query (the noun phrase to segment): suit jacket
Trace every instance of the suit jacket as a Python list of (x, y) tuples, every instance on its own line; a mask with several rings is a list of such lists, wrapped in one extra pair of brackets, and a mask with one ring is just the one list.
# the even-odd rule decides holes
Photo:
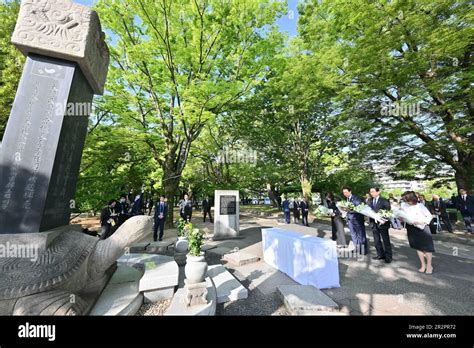
[(441, 215), (446, 215), (447, 213), (446, 209), (447, 207), (445, 202), (441, 199), (439, 201), (435, 201), (433, 200), (430, 202), (429, 203), (428, 208), (431, 214), (436, 215), (436, 214)]
[[(380, 210), (391, 210), (391, 205), (389, 200), (384, 198), (384, 197), (379, 196), (376, 205), (374, 205), (374, 198), (371, 197), (368, 201), (368, 206), (374, 210), (376, 213)], [(374, 224), (375, 220), (371, 218), (369, 218), (369, 223)], [(387, 221), (386, 223), (381, 225), (382, 226), (387, 225), (391, 222)]]
[(202, 204), (202, 208), (203, 212), (209, 212), (211, 209), (210, 201), (206, 199), (204, 200), (203, 200)]
[(329, 209), (330, 209), (334, 212), (335, 216), (341, 216), (342, 214), (338, 207), (337, 209), (336, 201), (326, 200)]
[(290, 211), (290, 202), (286, 199), (282, 202), (281, 206), (284, 212), (285, 211)]
[(306, 201), (305, 202), (304, 200), (300, 202), (300, 207), (301, 209), (304, 214), (308, 213), (308, 209), (309, 207)]
[(115, 208), (113, 208), (105, 207), (101, 212), (100, 220), (101, 224), (102, 225), (100, 226), (111, 225), (109, 221), (111, 218), (116, 222), (114, 223), (118, 222), (116, 220), (117, 216), (112, 216), (112, 214), (117, 214)]
[(183, 200), (180, 205), (180, 213), (184, 211), (184, 215), (187, 216), (191, 216), (192, 212), (192, 203), (190, 200), (186, 201)]
[(474, 216), (474, 197), (469, 195), (466, 196), (466, 201), (464, 201), (460, 195), (457, 198), (457, 208), (461, 213), (464, 216)]
[[(350, 220), (355, 218), (362, 221), (364, 220), (364, 216), (363, 215), (356, 212), (348, 212), (347, 215), (347, 219)], [(351, 194), (353, 195), (347, 201), (351, 202), (352, 203), (356, 206), (357, 206), (363, 203), (362, 199), (356, 195), (355, 194)]]
[(159, 216), (161, 212), (163, 215), (163, 219), (166, 219), (166, 217), (168, 213), (168, 207), (167, 203), (163, 202), (163, 207), (161, 207), (161, 202), (157, 202), (155, 206), (154, 219), (155, 220), (159, 220)]

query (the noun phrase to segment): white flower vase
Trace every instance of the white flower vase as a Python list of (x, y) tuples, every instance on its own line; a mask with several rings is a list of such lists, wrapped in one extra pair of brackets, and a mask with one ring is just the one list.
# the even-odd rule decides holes
[(186, 259), (185, 274), (188, 283), (193, 284), (203, 282), (207, 274), (208, 266), (203, 253), (199, 256), (195, 256), (188, 254)]
[(179, 253), (184, 253), (188, 251), (188, 247), (189, 245), (188, 241), (186, 237), (178, 237), (178, 239), (175, 243), (175, 251)]

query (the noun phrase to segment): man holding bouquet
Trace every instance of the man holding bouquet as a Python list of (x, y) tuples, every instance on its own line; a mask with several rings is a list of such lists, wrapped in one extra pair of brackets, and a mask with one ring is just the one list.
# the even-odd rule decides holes
[[(346, 217), (351, 235), (352, 240), (356, 248), (357, 252), (362, 252), (366, 256), (368, 252), (368, 243), (367, 241), (363, 215), (355, 211), (349, 210)], [(360, 197), (352, 193), (352, 188), (345, 186), (347, 187), (343, 187), (342, 193), (346, 198), (348, 203), (352, 203), (355, 207), (363, 203)]]
[[(385, 260), (386, 263), (391, 263), (392, 259), (392, 251), (389, 234), (389, 230), (390, 222), (389, 220), (383, 223), (377, 221), (370, 217), (369, 222), (370, 226), (371, 226), (374, 238), (374, 242), (377, 254), (373, 259), (381, 260)], [(381, 210), (390, 211), (391, 209), (390, 201), (380, 196), (380, 190), (378, 187), (374, 187), (369, 190), (371, 198), (368, 200), (368, 204), (372, 210), (373, 210), (377, 213)]]

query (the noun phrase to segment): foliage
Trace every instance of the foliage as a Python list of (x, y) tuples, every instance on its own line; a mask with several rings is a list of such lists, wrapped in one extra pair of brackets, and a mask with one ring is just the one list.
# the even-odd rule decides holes
[(199, 229), (195, 228), (193, 228), (188, 235), (189, 248), (188, 248), (190, 256), (191, 255), (196, 256), (200, 256), (201, 254), (201, 248), (204, 243), (204, 234)]
[[(305, 46), (311, 53), (312, 58), (325, 66), (327, 82), (338, 86), (338, 99), (341, 104), (339, 123), (340, 142), (352, 148), (351, 155), (374, 161), (389, 162), (393, 167), (393, 174), (398, 174), (400, 178), (413, 178), (420, 174), (428, 178), (456, 176), (457, 185), (474, 188), (474, 115), (472, 91), (470, 85), (473, 79), (472, 57), (473, 49), (473, 13), (467, 0), (378, 1), (346, 0), (323, 1), (311, 0), (300, 3), (299, 30)], [(395, 111), (388, 113), (384, 105), (404, 105), (416, 105), (417, 112), (405, 112)]]

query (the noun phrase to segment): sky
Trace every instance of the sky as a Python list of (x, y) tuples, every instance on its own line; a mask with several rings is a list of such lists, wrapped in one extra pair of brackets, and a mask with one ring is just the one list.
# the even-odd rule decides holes
[[(287, 0), (288, 4), (288, 13), (277, 20), (276, 23), (279, 27), (281, 31), (286, 31), (290, 37), (295, 36), (297, 32), (296, 27), (297, 29), (297, 25), (298, 15), (297, 6), (298, 0)], [(73, 0), (74, 2), (90, 6), (94, 3), (94, 0)], [(238, 0), (232, 0), (235, 1), (240, 1)]]

